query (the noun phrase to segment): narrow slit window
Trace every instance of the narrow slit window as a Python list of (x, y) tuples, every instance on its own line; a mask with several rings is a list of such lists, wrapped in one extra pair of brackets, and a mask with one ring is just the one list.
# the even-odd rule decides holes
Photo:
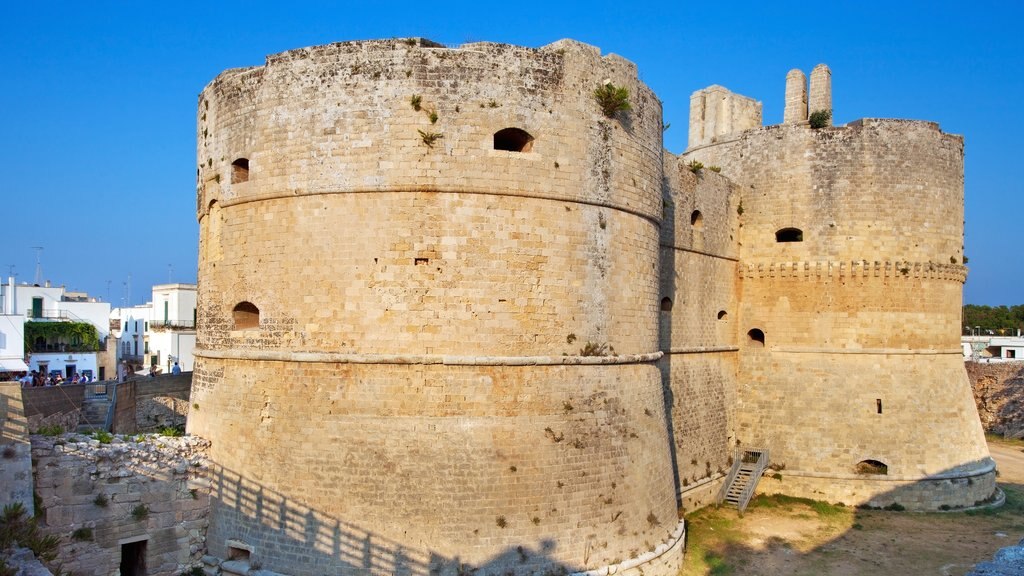
[(692, 227), (696, 229), (703, 229), (703, 218), (702, 213), (698, 210), (694, 210), (691, 215), (690, 219)]
[(530, 152), (532, 149), (534, 137), (524, 130), (517, 128), (505, 128), (495, 133), (493, 137), (494, 149), (499, 150), (515, 152)]
[(249, 160), (246, 158), (239, 158), (232, 162), (231, 183), (234, 184), (247, 182), (249, 179)]
[(232, 313), (233, 321), (233, 328), (236, 330), (248, 330), (259, 328), (260, 313), (259, 309), (253, 304), (249, 302), (243, 301), (235, 306)]
[(882, 401), (881, 399), (876, 399), (876, 408), (877, 414), (883, 414)]
[(748, 336), (750, 344), (754, 346), (761, 347), (765, 346), (765, 335), (763, 331), (759, 329), (755, 328), (748, 331)]
[(784, 228), (779, 230), (775, 233), (776, 237), (776, 241), (780, 243), (799, 242), (803, 242), (803, 234), (802, 230), (795, 228)]

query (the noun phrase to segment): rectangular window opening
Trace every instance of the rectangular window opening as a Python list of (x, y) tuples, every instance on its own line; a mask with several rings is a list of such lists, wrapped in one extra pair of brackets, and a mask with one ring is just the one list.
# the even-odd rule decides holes
[(429, 263), (429, 259), (427, 258), (415, 258), (414, 261), (414, 265), (425, 265)]
[(135, 541), (137, 542), (126, 543), (121, 545), (121, 553), (120, 572), (121, 576), (146, 576), (146, 565), (145, 561), (147, 540)]
[(877, 414), (883, 414), (882, 401), (881, 399), (876, 399), (876, 406)]

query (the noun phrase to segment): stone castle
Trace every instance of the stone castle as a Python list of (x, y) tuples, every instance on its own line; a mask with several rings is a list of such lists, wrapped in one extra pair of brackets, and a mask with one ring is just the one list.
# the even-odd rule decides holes
[[(224, 71), (201, 92), (198, 111), (199, 326), (189, 431), (209, 440), (216, 468), (207, 543), (210, 555), (297, 576), (350, 573), (453, 574), (599, 573), (676, 574), (681, 563), (684, 529), (678, 511), (713, 502), (741, 449), (764, 448), (779, 473), (759, 488), (831, 501), (926, 510), (974, 505), (994, 496), (995, 477), (964, 370), (958, 341), (963, 280), (963, 141), (928, 122), (865, 119), (839, 127), (809, 127), (810, 112), (831, 111), (830, 71), (825, 66), (787, 76), (785, 122), (762, 128), (760, 103), (714, 85), (691, 96), (690, 148), (678, 158), (662, 149), (662, 105), (630, 62), (567, 39), (536, 49), (480, 42), (450, 49), (421, 39), (349, 42), (269, 55), (264, 66)], [(601, 110), (594, 91), (609, 84), (628, 89), (629, 110)]]

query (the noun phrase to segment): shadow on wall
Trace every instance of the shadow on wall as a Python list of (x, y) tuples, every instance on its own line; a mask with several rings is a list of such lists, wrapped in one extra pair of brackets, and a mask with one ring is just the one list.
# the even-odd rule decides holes
[[(890, 503), (885, 508), (848, 506), (780, 495), (759, 494), (741, 517), (734, 508), (708, 507), (687, 515), (686, 574), (745, 574), (753, 576), (785, 574), (965, 574), (977, 562), (988, 559), (1000, 547), (1014, 544), (1024, 536), (1024, 486), (1017, 484), (1000, 484), (1006, 492), (1006, 504), (998, 508), (983, 506), (1002, 503), (1003, 493), (993, 494), (990, 502), (978, 502), (980, 508), (928, 513), (903, 512), (901, 502), (908, 502), (931, 490), (930, 483), (913, 483), (879, 495), (873, 501)], [(967, 465), (983, 467), (986, 461), (977, 461)], [(789, 481), (783, 469), (781, 484)], [(768, 470), (762, 484), (774, 473)]]
[[(566, 566), (550, 557), (557, 545), (554, 541), (544, 540), (539, 549), (522, 546), (510, 547), (481, 565), (469, 565), (457, 557), (448, 557), (422, 549), (416, 549), (363, 529), (358, 526), (324, 514), (222, 467), (212, 466), (210, 470), (211, 524), (207, 539), (211, 554), (222, 557), (246, 557), (251, 565), (295, 576), (310, 576), (316, 574), (388, 574), (400, 576), (428, 576), (443, 575), (474, 576), (524, 574), (562, 575), (581, 571), (580, 567)], [(265, 541), (246, 540), (249, 526), (261, 526), (252, 535)], [(417, 536), (411, 536), (409, 541), (418, 541)]]

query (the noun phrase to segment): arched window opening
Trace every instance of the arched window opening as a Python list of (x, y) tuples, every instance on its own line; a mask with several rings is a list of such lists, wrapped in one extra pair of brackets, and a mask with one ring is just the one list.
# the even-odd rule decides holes
[(803, 242), (803, 234), (802, 230), (795, 228), (784, 228), (776, 231), (776, 241), (780, 243), (789, 242)]
[(231, 183), (234, 184), (247, 182), (249, 179), (249, 160), (246, 158), (239, 158), (232, 162)]
[(755, 328), (748, 331), (748, 335), (749, 339), (751, 345), (761, 347), (765, 346), (765, 335), (763, 331), (759, 329)]
[(661, 300), (660, 309), (663, 312), (671, 312), (673, 308), (673, 302), (669, 297), (665, 297)]
[(888, 469), (887, 465), (881, 461), (868, 459), (860, 462), (859, 461), (855, 467), (855, 471), (857, 474), (870, 475), (887, 475)]
[(691, 215), (690, 219), (692, 227), (696, 229), (702, 229), (703, 225), (703, 218), (702, 213), (698, 210), (694, 210)]
[(725, 320), (727, 317), (727, 312), (724, 310), (720, 310), (717, 314), (717, 319), (720, 320)]
[(238, 330), (246, 330), (257, 329), (259, 326), (260, 313), (258, 308), (253, 304), (244, 300), (235, 306), (232, 313), (233, 321), (233, 329)]
[(530, 152), (532, 149), (534, 137), (524, 130), (517, 128), (506, 128), (498, 131), (494, 135), (494, 149), (499, 150), (515, 152)]

